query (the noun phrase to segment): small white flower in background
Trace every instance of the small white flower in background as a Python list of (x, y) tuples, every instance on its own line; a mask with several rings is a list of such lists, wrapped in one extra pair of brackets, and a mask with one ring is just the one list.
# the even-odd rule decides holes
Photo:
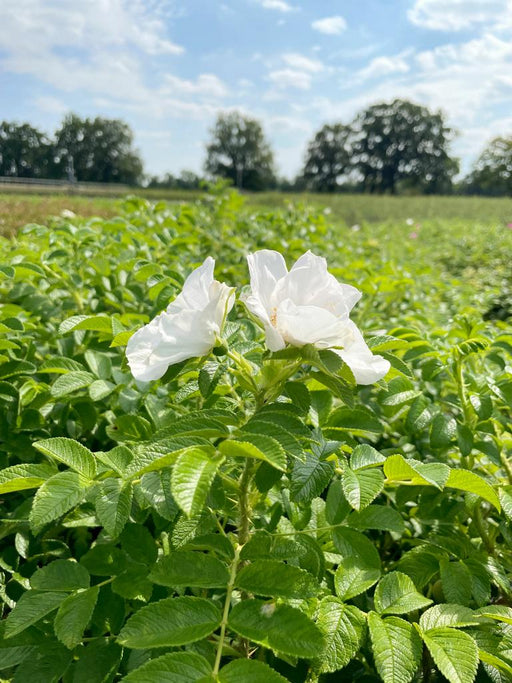
[(265, 330), (267, 347), (272, 351), (283, 349), (287, 343), (299, 347), (310, 343), (320, 349), (331, 349), (338, 353), (351, 370), (359, 384), (371, 384), (386, 376), (390, 366), (389, 362), (380, 356), (374, 356), (368, 347), (355, 323), (349, 319), (350, 311), (362, 295), (354, 286), (339, 283), (333, 275), (328, 273), (326, 260), (313, 254), (309, 251), (299, 258), (289, 272), (281, 253), (269, 250), (262, 250), (248, 256), (251, 284), (251, 294), (244, 299), (250, 312), (262, 321)]
[(209, 256), (203, 264), (191, 273), (185, 281), (182, 291), (169, 306), (149, 323), (134, 333), (128, 342), (126, 353), (128, 364), (133, 375), (138, 381), (149, 381), (161, 378), (171, 365), (190, 358), (203, 356), (212, 349), (221, 333), (227, 315), (234, 303), (234, 289), (213, 279), (215, 260)]
[(360, 225), (356, 224), (354, 224), (351, 228), (351, 230), (355, 232), (359, 232), (360, 230)]
[(72, 211), (68, 209), (63, 209), (61, 212), (61, 217), (63, 218), (72, 219), (76, 217), (76, 214)]
[(323, 211), (324, 215), (329, 215), (333, 212), (332, 211), (331, 207), (325, 207)]
[(410, 226), (414, 225), (414, 219), (412, 218), (407, 218), (406, 221), (405, 221), (408, 226)]

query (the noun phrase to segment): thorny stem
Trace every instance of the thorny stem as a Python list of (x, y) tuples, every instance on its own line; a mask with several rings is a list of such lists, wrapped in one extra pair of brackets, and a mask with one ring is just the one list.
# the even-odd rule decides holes
[(232, 563), (231, 568), (224, 606), (219, 640), (217, 646), (216, 657), (213, 672), (214, 677), (218, 675), (221, 661), (229, 612), (231, 603), (231, 599), (238, 567), (240, 555), (243, 545), (237, 545)]
[[(469, 402), (467, 398), (466, 389), (463, 372), (463, 359), (458, 355), (454, 356), (455, 364), (455, 376), (459, 398), (461, 404), (463, 415), (463, 424), (471, 430), (473, 426), (473, 421), (471, 409)], [(466, 457), (462, 455), (462, 462), (463, 466), (471, 470), (474, 463), (474, 457), (470, 454)]]
[(494, 546), (490, 539), (482, 517), (482, 511), (481, 507), (479, 503), (476, 503), (474, 509), (473, 520), (477, 528), (483, 543), (488, 553), (492, 555), (494, 552)]
[(252, 459), (248, 458), (245, 463), (244, 469), (239, 481), (239, 504), (240, 518), (238, 534), (238, 540), (240, 545), (242, 546), (246, 544), (249, 538), (250, 532), (250, 523), (251, 507), (249, 498), (251, 478), (252, 478), (254, 464)]

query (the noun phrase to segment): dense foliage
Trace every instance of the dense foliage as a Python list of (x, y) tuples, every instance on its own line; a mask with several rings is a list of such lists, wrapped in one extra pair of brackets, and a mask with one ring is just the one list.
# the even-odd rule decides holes
[(495, 137), (485, 148), (477, 160), (471, 172), (465, 180), (465, 188), (468, 193), (496, 196), (512, 196), (512, 137)]
[[(125, 201), (123, 216), (108, 220), (55, 220), (49, 225), (27, 225), (14, 241), (0, 242), (0, 491), (3, 506), (0, 551), (1, 596), (5, 618), (0, 625), (0, 666), (3, 680), (52, 682), (270, 681), (437, 681), (442, 675), (452, 683), (512, 679), (512, 618), (510, 576), (512, 572), (511, 355), (509, 258), (512, 234), (504, 224), (471, 225), (454, 221), (350, 227), (330, 224), (327, 216), (295, 207), (273, 212), (246, 210), (237, 195), (211, 195), (195, 205), (172, 206), (135, 199)], [(216, 278), (235, 286), (248, 281), (244, 255), (261, 247), (280, 250), (290, 263), (308, 248), (327, 256), (331, 273), (363, 290), (355, 317), (371, 348), (391, 361), (391, 372), (375, 386), (358, 387), (336, 354), (307, 347), (272, 354), (264, 349), (262, 331), (240, 303), (231, 311), (222, 343), (208, 357), (175, 364), (158, 383), (136, 384), (126, 366), (124, 348), (132, 332), (159, 312), (177, 295), (187, 274), (209, 254), (217, 259)]]

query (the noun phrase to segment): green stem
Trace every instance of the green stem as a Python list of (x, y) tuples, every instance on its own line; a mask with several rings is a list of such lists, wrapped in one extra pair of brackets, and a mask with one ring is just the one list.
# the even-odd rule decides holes
[(472, 415), (470, 405), (467, 399), (465, 382), (463, 372), (463, 363), (462, 359), (458, 355), (455, 359), (456, 376), (456, 380), (459, 398), (461, 403), (464, 419), (464, 423), (468, 428), (472, 428)]
[(244, 469), (239, 481), (239, 508), (240, 516), (238, 534), (238, 541), (241, 546), (245, 545), (249, 539), (250, 531), (250, 518), (251, 514), (250, 495), (250, 485), (253, 472), (254, 463), (252, 459), (248, 458), (245, 463)]
[(477, 528), (483, 543), (486, 549), (489, 554), (494, 554), (494, 548), (493, 544), (490, 539), (486, 529), (484, 521), (482, 517), (482, 511), (481, 507), (479, 503), (476, 503), (474, 510), (473, 519)]
[(231, 603), (231, 599), (235, 581), (242, 545), (237, 545), (232, 563), (231, 568), (224, 606), (219, 640), (217, 646), (216, 657), (213, 672), (214, 677), (218, 675), (222, 656), (229, 613)]
[(509, 484), (512, 484), (512, 466), (505, 452), (502, 451), (500, 455), (500, 459), (504, 469), (506, 473)]

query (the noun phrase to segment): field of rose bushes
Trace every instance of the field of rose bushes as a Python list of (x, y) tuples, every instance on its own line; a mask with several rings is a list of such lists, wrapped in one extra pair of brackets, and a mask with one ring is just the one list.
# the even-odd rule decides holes
[(272, 209), (248, 204), (236, 194), (218, 190), (193, 203), (175, 205), (128, 197), (117, 217), (80, 219), (71, 215), (25, 226), (12, 238), (0, 238), (0, 680), (16, 683), (214, 683), (412, 682), (501, 683), (512, 680), (512, 270), (512, 231), (509, 218), (404, 218), (356, 224), (298, 203)]

